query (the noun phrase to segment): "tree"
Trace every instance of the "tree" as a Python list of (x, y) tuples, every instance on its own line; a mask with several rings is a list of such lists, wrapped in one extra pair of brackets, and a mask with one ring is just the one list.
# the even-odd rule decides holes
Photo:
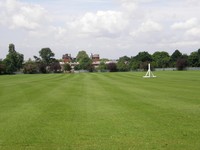
[(136, 57), (131, 57), (130, 60), (129, 66), (130, 70), (135, 70), (139, 69), (140, 63), (137, 59)]
[(148, 68), (148, 63), (152, 62), (152, 60), (153, 60), (151, 55), (147, 52), (143, 51), (144, 52), (139, 52), (137, 56), (135, 56), (136, 61), (139, 62), (139, 68), (145, 70)]
[(55, 58), (53, 58), (55, 55), (51, 50), (50, 48), (42, 48), (39, 52), (39, 54), (41, 58), (40, 58), (36, 56), (34, 56), (35, 60), (37, 63), (39, 70), (40, 73), (46, 73), (50, 71), (51, 71), (52, 67), (53, 68), (56, 70), (58, 70), (59, 69), (59, 65), (54, 62), (56, 61)]
[(137, 61), (131, 61), (130, 66), (131, 71), (132, 70), (136, 70), (140, 68), (139, 67), (140, 63)]
[(117, 72), (117, 67), (116, 63), (109, 63), (107, 66), (108, 70), (111, 72)]
[(89, 57), (85, 51), (79, 51), (79, 53), (77, 55), (76, 59), (79, 63), (79, 67), (78, 65), (79, 69), (87, 70), (91, 70), (92, 61)]
[(17, 52), (16, 53), (15, 46), (14, 44), (9, 44), (9, 55), (12, 57), (9, 57), (13, 59), (12, 60), (15, 64), (16, 69), (18, 70), (22, 68), (22, 63), (23, 65), (24, 58), (23, 54), (21, 54)]
[(158, 51), (156, 52), (152, 55), (153, 60), (155, 63), (155, 67), (160, 68), (165, 68), (169, 66), (169, 63), (170, 57), (168, 53), (163, 51), (161, 52)]
[(42, 59), (36, 56), (34, 56), (35, 62), (37, 64), (38, 72), (41, 73), (47, 73), (46, 67), (47, 67), (45, 63), (43, 62), (45, 61), (40, 60)]
[(175, 52), (171, 55), (170, 60), (170, 65), (171, 67), (175, 67), (176, 65), (176, 63), (179, 58), (181, 58), (182, 54), (179, 50), (175, 50)]
[(1, 59), (0, 62), (0, 74), (4, 74), (5, 70), (5, 65), (3, 61)]
[(50, 64), (50, 71), (55, 73), (59, 73), (61, 71), (61, 67), (59, 61), (55, 60)]
[(71, 71), (72, 68), (71, 67), (69, 63), (65, 63), (63, 67), (65, 68), (63, 68), (64, 70), (65, 71), (69, 71), (67, 72)]
[(31, 60), (30, 58), (26, 63), (25, 63), (23, 68), (24, 68), (23, 72), (26, 74), (34, 74), (38, 72), (38, 67), (36, 62)]
[(92, 61), (89, 57), (85, 57), (79, 60), (80, 69), (87, 70), (89, 70), (92, 63)]
[(14, 44), (9, 44), (9, 52), (4, 60), (5, 68), (5, 72), (9, 74), (11, 74), (18, 70), (22, 68), (22, 63), (23, 65), (24, 58), (23, 54), (21, 54), (17, 52), (16, 52)]
[(120, 71), (129, 71), (130, 70), (129, 66), (130, 60), (130, 58), (126, 56), (122, 56), (124, 57), (120, 57), (118, 62), (117, 63), (117, 69)]
[(187, 68), (188, 63), (186, 58), (179, 58), (176, 63), (176, 66), (177, 70), (185, 70), (186, 66)]
[(15, 46), (12, 42), (10, 45), (9, 43), (9, 53), (16, 52), (15, 50)]
[(94, 72), (95, 70), (95, 68), (92, 64), (92, 63), (88, 66), (87, 70), (90, 72)]
[(8, 74), (13, 74), (16, 70), (17, 72), (16, 66), (15, 68), (15, 63), (13, 62), (13, 58), (10, 54), (5, 57), (7, 58), (5, 58), (3, 63), (5, 64), (5, 73)]
[(45, 64), (48, 66), (50, 65), (51, 62), (52, 64), (53, 58), (55, 55), (51, 50), (50, 48), (42, 48), (39, 52), (41, 59), (44, 63)]
[(194, 67), (200, 67), (200, 51), (199, 53), (197, 52), (192, 52), (189, 57), (188, 59), (189, 63), (189, 66)]
[(144, 71), (148, 70), (148, 64), (149, 64), (146, 60), (145, 62), (141, 62), (140, 65), (140, 69), (144, 70)]
[(152, 57), (149, 53), (144, 51), (145, 52), (139, 52), (137, 56), (135, 56), (135, 59), (140, 62), (151, 62), (152, 61)]
[(15, 56), (16, 54), (16, 67), (18, 70), (22, 68), (23, 66), (24, 58), (23, 54), (18, 53), (16, 52)]
[(98, 67), (98, 71), (99, 69), (102, 73), (103, 72), (107, 70), (107, 66), (105, 62), (103, 61), (101, 61)]
[(89, 57), (86, 52), (87, 51), (79, 51), (76, 57), (76, 61), (78, 62), (82, 60), (84, 58), (89, 58)]

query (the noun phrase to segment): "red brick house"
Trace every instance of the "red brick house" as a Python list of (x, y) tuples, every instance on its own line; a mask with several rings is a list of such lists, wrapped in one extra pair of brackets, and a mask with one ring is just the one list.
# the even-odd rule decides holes
[(71, 54), (65, 54), (65, 56), (64, 54), (62, 58), (64, 63), (68, 63), (72, 62), (72, 59)]
[(97, 62), (100, 61), (100, 57), (99, 54), (91, 54), (91, 59), (93, 62)]

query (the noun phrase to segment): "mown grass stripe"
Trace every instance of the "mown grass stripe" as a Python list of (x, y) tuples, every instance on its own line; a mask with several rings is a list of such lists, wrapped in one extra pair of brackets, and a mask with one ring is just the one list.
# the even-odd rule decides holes
[(30, 75), (4, 76), (0, 76), (0, 148), (3, 149), (198, 149), (200, 137), (200, 115), (199, 111), (200, 101), (199, 94), (200, 72), (178, 72), (156, 72), (157, 78), (153, 79), (143, 79), (144, 72), (114, 73), (98, 73), (64, 74)]

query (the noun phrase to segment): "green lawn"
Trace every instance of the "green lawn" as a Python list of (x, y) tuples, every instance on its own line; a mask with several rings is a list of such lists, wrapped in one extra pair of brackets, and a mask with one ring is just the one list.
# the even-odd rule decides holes
[(143, 149), (147, 150), (151, 149), (188, 150), (200, 150), (200, 71), (177, 72), (175, 71), (167, 72), (155, 72), (156, 78), (146, 79), (142, 78), (145, 72), (113, 73), (92, 73), (70, 74), (24, 75), (0, 76), (0, 150), (25, 149), (34, 149), (38, 150), (43, 149), (51, 150), (74, 149), (96, 150), (100, 149), (105, 150), (114, 150)]

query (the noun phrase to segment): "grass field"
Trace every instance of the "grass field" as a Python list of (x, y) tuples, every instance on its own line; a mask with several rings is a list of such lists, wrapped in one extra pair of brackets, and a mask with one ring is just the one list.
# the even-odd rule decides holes
[(95, 150), (99, 149), (108, 150), (148, 149), (191, 150), (200, 150), (200, 72), (196, 71), (188, 71), (178, 72), (174, 71), (168, 72), (156, 72), (157, 78), (147, 79), (142, 78), (145, 72), (113, 73), (93, 73), (71, 74), (24, 75), (0, 76), (0, 150), (25, 149), (35, 150), (46, 149), (54, 150), (67, 149)]

